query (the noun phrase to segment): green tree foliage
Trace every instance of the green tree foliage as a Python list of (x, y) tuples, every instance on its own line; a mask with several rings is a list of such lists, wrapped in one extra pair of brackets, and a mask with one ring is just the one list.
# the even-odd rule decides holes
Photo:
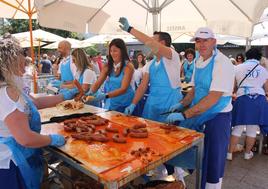
[[(25, 32), (29, 31), (29, 20), (27, 19), (6, 19), (6, 21), (3, 25), (5, 26), (1, 27), (1, 31), (2, 35), (3, 33), (8, 32), (12, 34), (15, 33)], [(63, 30), (49, 28), (43, 27), (38, 24), (37, 20), (32, 20), (32, 22), (33, 30), (40, 29), (50, 32), (63, 37), (65, 38), (69, 37), (70, 38), (74, 38), (78, 39), (79, 37), (77, 33)]]
[(96, 56), (98, 52), (96, 45), (94, 46), (92, 46), (85, 48), (86, 53), (89, 55)]

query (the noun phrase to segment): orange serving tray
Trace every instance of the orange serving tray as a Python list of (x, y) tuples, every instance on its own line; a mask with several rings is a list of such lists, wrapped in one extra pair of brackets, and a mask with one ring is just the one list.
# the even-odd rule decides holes
[[(118, 186), (121, 186), (142, 174), (168, 160), (185, 150), (191, 147), (193, 142), (196, 142), (203, 139), (203, 134), (187, 129), (180, 128), (178, 131), (166, 134), (164, 130), (159, 127), (161, 123), (142, 119), (137, 117), (125, 116), (116, 112), (106, 112), (98, 114), (98, 115), (109, 120), (109, 124), (119, 129), (120, 134), (124, 127), (131, 127), (135, 124), (141, 122), (146, 123), (149, 133), (149, 137), (144, 139), (139, 139), (127, 137), (127, 144), (122, 144), (114, 143), (111, 139), (108, 143), (93, 142), (89, 143), (82, 141), (73, 139), (69, 137), (71, 133), (68, 133), (63, 130), (63, 123), (57, 124), (57, 123), (42, 125), (42, 134), (54, 134), (56, 133), (61, 134), (67, 137), (67, 142), (63, 147), (59, 148), (61, 151), (82, 163), (84, 168), (92, 175), (106, 186), (112, 183), (117, 183)], [(151, 162), (145, 163), (139, 158), (134, 157), (130, 154), (132, 150), (136, 150), (140, 148), (145, 148), (148, 147), (156, 153), (156, 155), (151, 156)], [(103, 126), (96, 126), (97, 130), (105, 128), (107, 124)], [(108, 133), (109, 138), (112, 138), (112, 134)]]

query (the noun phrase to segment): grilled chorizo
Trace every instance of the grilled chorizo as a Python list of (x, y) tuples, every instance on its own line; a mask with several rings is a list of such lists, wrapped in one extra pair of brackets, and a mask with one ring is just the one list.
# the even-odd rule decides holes
[(129, 132), (129, 136), (133, 138), (147, 138), (148, 136), (148, 132), (138, 133), (131, 132), (130, 134)]
[(106, 136), (102, 134), (93, 134), (92, 133), (91, 138), (93, 141), (104, 142), (108, 142), (109, 140), (110, 139)]
[(126, 143), (126, 138), (122, 137), (121, 137), (117, 134), (115, 134), (115, 136), (114, 134), (112, 138), (114, 142), (119, 143)]
[(134, 129), (146, 128), (146, 124), (144, 123), (138, 123), (134, 125), (131, 127)]
[(120, 133), (119, 132), (118, 128), (110, 127), (109, 126), (104, 129), (108, 132), (116, 133)]

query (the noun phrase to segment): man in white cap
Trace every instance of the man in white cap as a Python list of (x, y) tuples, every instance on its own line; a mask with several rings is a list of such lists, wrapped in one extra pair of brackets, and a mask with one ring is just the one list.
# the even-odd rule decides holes
[[(208, 28), (204, 27), (197, 30), (192, 40), (195, 41), (195, 46), (200, 55), (196, 61), (196, 67), (193, 74), (193, 90), (188, 93), (186, 97), (177, 104), (170, 108), (171, 111), (181, 111), (185, 108), (188, 108), (186, 110), (180, 113), (173, 113), (168, 116), (167, 122), (173, 123), (176, 121), (180, 121), (180, 126), (182, 126), (204, 132), (205, 136), (204, 147), (204, 153), (202, 173), (202, 189), (221, 189), (222, 179), (224, 173), (224, 169), (231, 129), (231, 112), (232, 108), (231, 99), (235, 75), (233, 66), (229, 58), (216, 49), (216, 40), (213, 32)], [(190, 157), (190, 150), (182, 156), (178, 156), (172, 160), (171, 164), (184, 167), (181, 164), (180, 158)]]

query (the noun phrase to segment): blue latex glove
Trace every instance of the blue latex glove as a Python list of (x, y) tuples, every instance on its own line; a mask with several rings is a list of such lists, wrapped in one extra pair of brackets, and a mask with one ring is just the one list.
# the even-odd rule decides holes
[(183, 110), (184, 106), (180, 103), (176, 103), (178, 104), (173, 105), (169, 108), (169, 112), (172, 112), (179, 111)]
[(124, 114), (129, 115), (131, 115), (133, 112), (136, 106), (135, 104), (130, 104), (129, 106), (125, 108), (124, 113)]
[(62, 94), (64, 99), (65, 100), (69, 100), (74, 98), (76, 94), (80, 93), (79, 92), (77, 88), (69, 89), (64, 88), (63, 90), (62, 88), (59, 92), (59, 94)]
[(62, 86), (62, 81), (58, 80), (54, 80), (50, 82), (51, 86), (53, 87), (60, 88), (61, 84)]
[(123, 17), (120, 17), (119, 22), (123, 25), (119, 25), (120, 28), (125, 31), (130, 32), (128, 31), (130, 26), (128, 21), (127, 18)]
[(51, 141), (50, 145), (53, 146), (59, 147), (65, 144), (65, 138), (61, 135), (55, 134), (51, 134), (53, 135), (49, 135), (51, 139)]
[(182, 113), (173, 113), (169, 114), (166, 120), (167, 123), (173, 123), (177, 121), (181, 121), (185, 120), (185, 118)]
[(104, 93), (98, 93), (94, 95), (96, 97), (92, 100), (95, 102), (101, 101), (105, 99), (106, 98), (106, 94)]

